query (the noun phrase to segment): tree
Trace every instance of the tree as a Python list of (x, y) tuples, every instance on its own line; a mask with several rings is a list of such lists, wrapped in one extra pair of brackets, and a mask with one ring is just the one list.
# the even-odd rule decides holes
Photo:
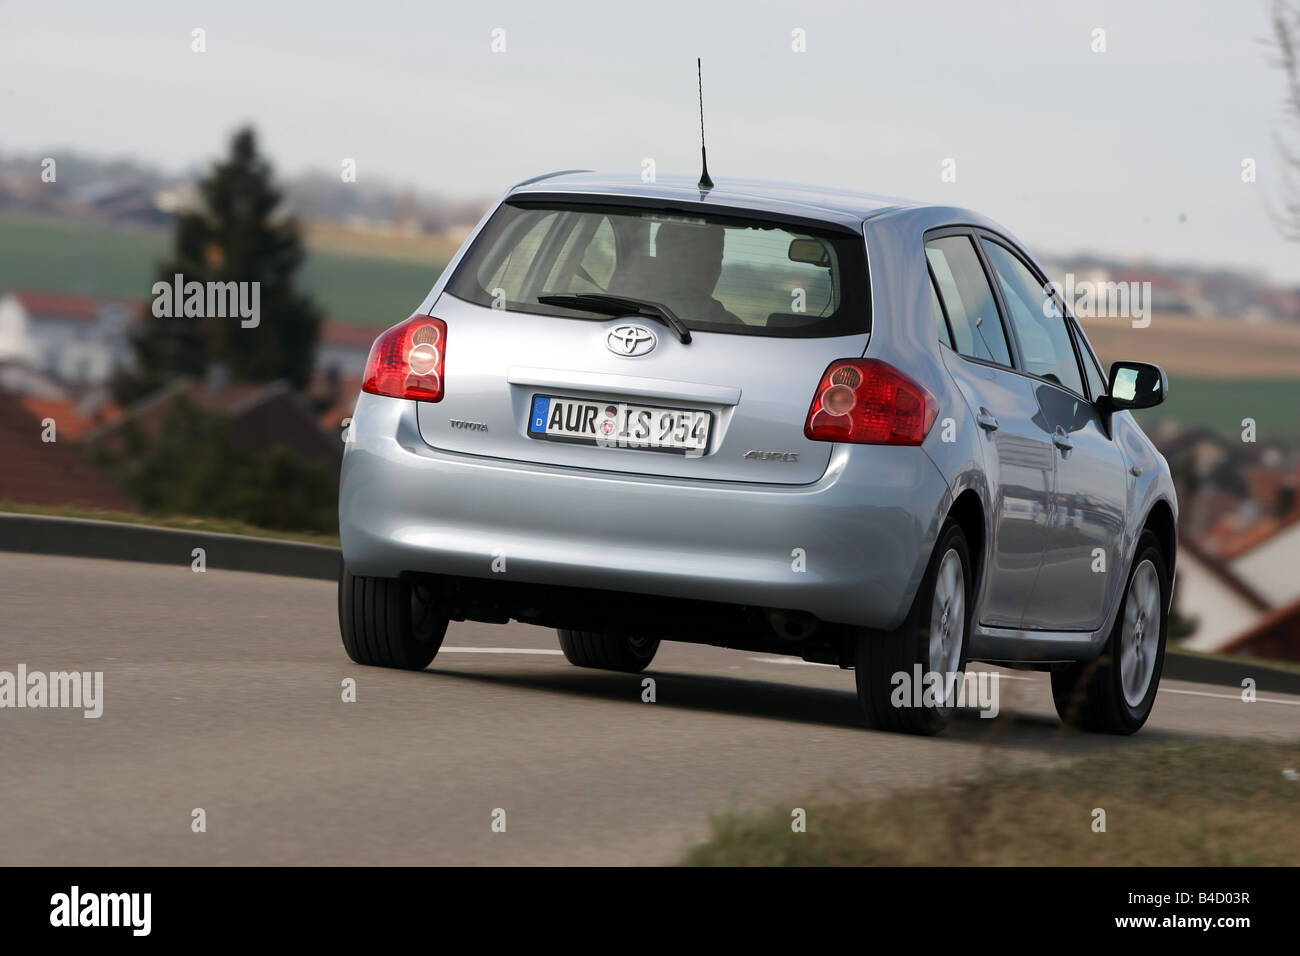
[[(152, 307), (132, 339), (137, 368), (119, 377), (114, 386), (118, 401), (130, 402), (147, 395), (179, 375), (201, 376), (219, 364), (233, 380), (262, 381), (285, 378), (298, 388), (305, 387), (311, 374), (321, 315), (313, 301), (295, 288), (295, 277), (305, 257), (296, 220), (284, 213), (283, 195), (273, 183), (270, 165), (259, 153), (252, 129), (238, 130), (231, 142), (229, 154), (199, 183), (200, 207), (176, 217), (173, 257), (159, 267), (158, 281), (172, 287), (178, 273), (185, 283), (256, 283), (258, 311), (255, 325), (236, 314), (222, 316), (207, 297), (201, 315), (185, 317), (180, 302), (171, 302), (170, 315), (155, 315)], [(249, 303), (253, 286), (241, 286)]]

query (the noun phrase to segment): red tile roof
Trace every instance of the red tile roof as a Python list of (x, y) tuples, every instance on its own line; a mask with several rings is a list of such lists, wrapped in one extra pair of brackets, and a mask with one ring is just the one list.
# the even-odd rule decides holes
[(1234, 654), (1276, 660), (1300, 661), (1300, 599), (1264, 617), (1221, 649), (1221, 653)]
[(112, 422), (95, 428), (84, 437), (83, 445), (121, 451), (125, 446), (125, 428), (133, 426), (150, 435), (157, 435), (167, 426), (169, 412), (176, 400), (187, 399), (208, 412), (228, 417), (243, 440), (256, 449), (284, 445), (312, 459), (336, 461), (342, 449), (339, 437), (318, 427), (316, 416), (303, 398), (284, 381), (254, 383), (238, 382), (214, 390), (205, 383), (181, 377), (137, 403)]
[(17, 398), (7, 393), (0, 393), (0, 444), (4, 449), (4, 463), (0, 470), (0, 500), (45, 505), (80, 505), (118, 511), (137, 511), (135, 504), (80, 455), (62, 428), (62, 421), (56, 417), (57, 442), (43, 443), (41, 422)]
[(1265, 516), (1244, 529), (1237, 529), (1234, 524), (1217, 530), (1214, 542), (1215, 552), (1222, 560), (1229, 561), (1234, 560), (1253, 550), (1294, 525), (1300, 522), (1300, 512), (1295, 512), (1285, 517)]
[(35, 396), (23, 396), (21, 400), (24, 407), (38, 420), (43, 420), (48, 417), (56, 421), (58, 437), (74, 440), (78, 439), (97, 424), (114, 421), (123, 413), (120, 407), (110, 402), (97, 409), (94, 415), (83, 415), (78, 408), (80, 403), (76, 400), (68, 398), (43, 398)]
[(139, 303), (119, 300), (105, 299), (84, 295), (25, 289), (13, 289), (13, 293), (28, 313), (38, 316), (93, 321), (98, 318), (98, 310), (105, 305), (115, 304), (127, 307), (134, 317), (139, 317), (143, 311)]

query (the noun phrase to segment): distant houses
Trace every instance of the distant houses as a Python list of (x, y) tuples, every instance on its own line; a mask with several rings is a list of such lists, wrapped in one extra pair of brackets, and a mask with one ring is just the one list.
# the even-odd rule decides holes
[(17, 396), (0, 391), (0, 466), (0, 501), (46, 506), (71, 506), (117, 511), (135, 511), (135, 504), (80, 455), (76, 445), (69, 440), (45, 442), (41, 413), (30, 408)]
[(287, 382), (227, 383), (214, 376), (207, 381), (180, 378), (136, 404), (112, 420), (97, 426), (82, 435), (83, 443), (110, 454), (126, 452), (127, 434), (132, 431), (155, 437), (167, 425), (170, 410), (179, 402), (187, 402), (206, 412), (223, 416), (243, 441), (255, 448), (285, 447), (310, 460), (334, 464), (341, 454), (342, 433), (332, 434), (318, 427), (316, 414), (302, 395), (295, 392)]
[(102, 386), (108, 383), (116, 371), (127, 366), (132, 358), (128, 333), (141, 314), (140, 304), (55, 292), (15, 289), (0, 296), (0, 360), (21, 363), (47, 374), (71, 387)]
[[(15, 289), (0, 294), (0, 362), (20, 364), (42, 373), (67, 388), (80, 389), (106, 386), (120, 369), (129, 368), (133, 357), (129, 335), (143, 315), (143, 307), (140, 303), (37, 290)], [(354, 379), (360, 377), (370, 346), (380, 329), (329, 320), (322, 325), (315, 361), (317, 371), (323, 375)]]
[[(379, 329), (339, 322), (325, 322), (321, 328), (311, 386), (301, 394), (285, 382), (225, 382), (218, 368), (207, 380), (178, 379), (127, 409), (113, 402), (109, 386), (116, 372), (132, 367), (130, 335), (143, 316), (142, 304), (41, 290), (15, 289), (0, 294), (0, 396), (9, 415), (7, 448), (0, 456), (0, 499), (42, 504), (75, 503), (130, 510), (135, 505), (76, 453), (77, 446), (112, 450), (128, 431), (160, 429), (170, 406), (181, 399), (229, 419), (240, 436), (255, 448), (285, 447), (312, 461), (336, 463), (342, 454), (342, 423), (352, 412), (369, 348)], [(51, 423), (56, 441), (41, 438)], [(70, 493), (76, 483), (85, 488), (75, 496)], [(49, 468), (48, 480), (41, 479), (41, 467)]]
[(343, 379), (360, 379), (372, 344), (382, 329), (327, 320), (321, 327), (315, 359), (315, 367), (318, 373)]

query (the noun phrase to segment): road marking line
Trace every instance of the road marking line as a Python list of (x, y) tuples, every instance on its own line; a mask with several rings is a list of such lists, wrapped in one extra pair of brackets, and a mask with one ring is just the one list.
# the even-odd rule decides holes
[[(749, 660), (765, 663), (784, 665), (803, 665), (827, 667), (837, 667), (837, 665), (807, 661), (792, 657), (760, 657), (750, 656)], [(997, 673), (1001, 679), (1010, 680), (1034, 681), (1039, 678), (1019, 675), (1013, 675), (1002, 672), (987, 672), (991, 673)], [(970, 673), (976, 674), (984, 672), (970, 671)]]
[(495, 647), (444, 646), (440, 649), (440, 653), (472, 653), (495, 654), (552, 655), (562, 655), (562, 651), (557, 649), (517, 648)]
[[(1215, 698), (1246, 702), (1241, 700), (1240, 694), (1222, 694), (1172, 689), (1162, 689), (1159, 693), (1166, 693)], [(1289, 700), (1258, 698), (1253, 702), (1280, 704), (1295, 706), (1300, 706), (1300, 700)]]

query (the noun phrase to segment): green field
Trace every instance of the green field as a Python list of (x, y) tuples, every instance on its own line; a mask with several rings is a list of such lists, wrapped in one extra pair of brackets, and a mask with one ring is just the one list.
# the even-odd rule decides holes
[[(0, 290), (19, 287), (147, 301), (158, 263), (166, 256), (172, 238), (167, 230), (7, 213), (0, 215)], [(379, 256), (346, 255), (311, 250), (310, 246), (301, 278), (303, 288), (319, 302), (329, 318), (384, 328), (408, 316), (434, 284), (446, 261), (434, 261), (426, 265)]]
[(1242, 419), (1253, 418), (1256, 424), (1256, 441), (1261, 444), (1274, 442), (1294, 446), (1300, 443), (1300, 379), (1202, 379), (1171, 376), (1169, 397), (1163, 405), (1133, 413), (1139, 424), (1148, 429), (1157, 423), (1168, 420), (1206, 427), (1231, 442), (1242, 441)]

